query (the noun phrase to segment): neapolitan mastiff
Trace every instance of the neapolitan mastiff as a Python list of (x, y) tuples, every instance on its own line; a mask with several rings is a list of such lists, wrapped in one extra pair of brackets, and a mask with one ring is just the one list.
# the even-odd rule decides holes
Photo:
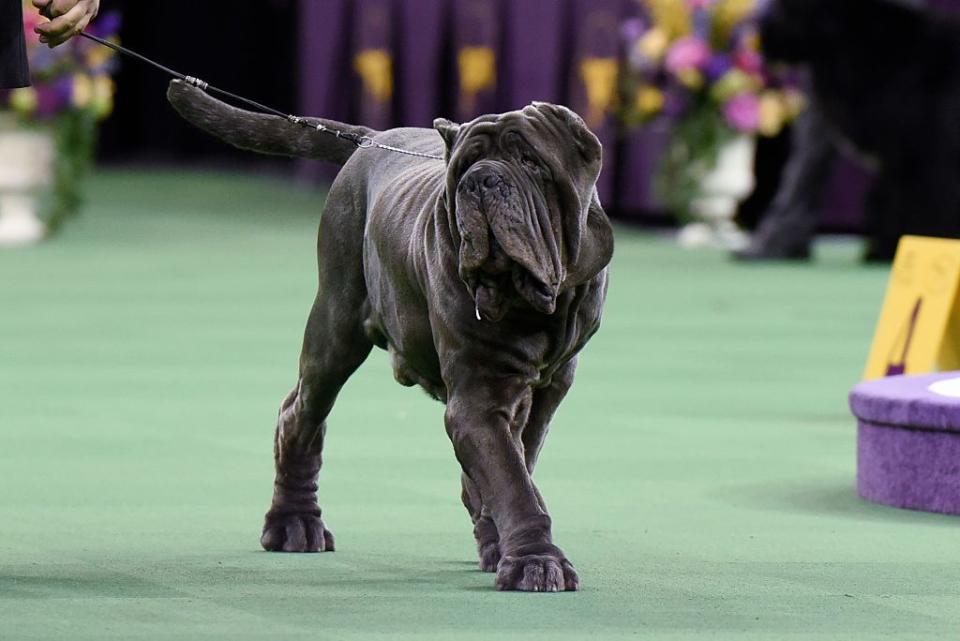
[(445, 425), (462, 469), (462, 497), (473, 521), (482, 570), (496, 573), (496, 586), (502, 590), (558, 591), (579, 589), (578, 573), (553, 541), (547, 508), (531, 477), (553, 414), (573, 382), (577, 354), (599, 327), (613, 245), (612, 232), (594, 187), (601, 168), (601, 144), (575, 113), (561, 106), (537, 102), (519, 111), (483, 116), (461, 126), (439, 118), (434, 129), (402, 128), (382, 132), (321, 119), (307, 121), (407, 150), (443, 156), (443, 161), (372, 149), (357, 150), (353, 143), (285, 120), (232, 108), (185, 84), (174, 81), (167, 96), (184, 119), (238, 147), (260, 152), (321, 159), (343, 165), (329, 192), (318, 235), (319, 288), (306, 328), (297, 384), (281, 405), (275, 439), (276, 479), (260, 542), (266, 550), (297, 552), (332, 551), (334, 540), (322, 521), (316, 494), (327, 417), (342, 386), (376, 345), (389, 351), (396, 379), (403, 385), (419, 385), (446, 404)]

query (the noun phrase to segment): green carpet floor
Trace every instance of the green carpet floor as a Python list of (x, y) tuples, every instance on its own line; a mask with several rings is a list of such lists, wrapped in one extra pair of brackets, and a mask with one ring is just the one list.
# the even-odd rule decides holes
[(738, 267), (716, 252), (684, 253), (667, 240), (620, 228), (604, 327), (582, 356), (577, 383), (555, 421), (537, 475), (554, 517), (556, 539), (579, 569), (584, 591), (557, 595), (497, 593), (491, 576), (477, 571), (469, 521), (459, 501), (459, 472), (442, 425), (442, 408), (420, 392), (395, 385), (384, 353), (377, 351), (345, 389), (330, 421), (321, 503), (339, 546), (334, 554), (288, 555), (260, 552), (257, 539), (272, 483), (271, 439), (278, 403), (295, 380), (298, 346), (315, 285), (314, 239), (321, 198), (278, 181), (221, 175), (105, 173), (94, 180), (89, 209), (55, 240), (32, 250), (0, 252), (0, 639), (366, 640), (653, 639), (947, 639), (960, 634), (960, 520), (864, 504), (855, 495), (855, 433), (845, 396), (861, 372), (885, 282), (885, 270), (858, 265), (856, 244), (822, 245), (813, 266)]

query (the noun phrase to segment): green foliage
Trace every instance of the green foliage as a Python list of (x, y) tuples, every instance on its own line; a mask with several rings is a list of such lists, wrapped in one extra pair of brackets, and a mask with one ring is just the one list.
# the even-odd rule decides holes
[(53, 122), (53, 130), (56, 151), (54, 169), (54, 177), (51, 194), (46, 206), (45, 216), (49, 234), (55, 234), (63, 223), (78, 212), (84, 201), (84, 182), (91, 169), (96, 144), (97, 130), (97, 118), (88, 110), (70, 110), (56, 117)]
[(685, 117), (677, 121), (668, 149), (661, 161), (655, 180), (655, 192), (658, 199), (682, 224), (692, 221), (691, 204), (700, 193), (701, 182), (707, 174), (715, 168), (721, 148), (736, 136), (733, 130), (725, 123), (722, 113), (711, 105), (706, 97), (700, 97), (700, 104), (693, 106)]

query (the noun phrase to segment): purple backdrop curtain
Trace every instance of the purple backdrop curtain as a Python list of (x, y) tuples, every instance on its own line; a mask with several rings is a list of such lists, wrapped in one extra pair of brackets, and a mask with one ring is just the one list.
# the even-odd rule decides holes
[(359, 100), (356, 110), (358, 121), (376, 129), (385, 129), (391, 127), (395, 121), (393, 109), (395, 60), (394, 62), (394, 29), (395, 25), (393, 0), (364, 0), (356, 4), (353, 22), (353, 51), (352, 61), (353, 71), (360, 79)]
[(536, 100), (558, 103), (563, 103), (565, 96), (564, 76), (569, 64), (569, 51), (565, 48), (568, 18), (567, 4), (556, 0), (526, 0), (509, 2), (506, 18), (503, 59), (509, 60), (509, 72), (503, 80), (505, 103), (513, 110)]
[[(438, 116), (466, 120), (480, 113), (520, 108), (535, 99), (566, 104), (584, 116), (604, 143), (605, 164), (599, 187), (604, 203), (624, 213), (656, 210), (651, 180), (670, 133), (658, 125), (624, 132), (613, 119), (617, 89), (617, 74), (622, 56), (619, 25), (636, 7), (634, 0), (301, 0), (301, 112), (382, 128), (401, 125), (428, 126)], [(870, 175), (847, 160), (839, 160), (823, 210), (823, 222), (832, 227), (855, 228), (862, 223), (863, 196), (870, 184)], [(330, 179), (333, 171), (315, 163), (304, 163), (304, 173), (311, 179)], [(960, 0), (928, 0), (941, 9), (960, 11)]]
[[(300, 113), (344, 118), (349, 115), (353, 82), (349, 64), (350, 56), (349, 26), (352, 6), (351, 0), (302, 0), (300, 8), (300, 78)], [(305, 160), (302, 165), (302, 172), (307, 178), (315, 180), (329, 180), (335, 172), (329, 166)]]
[(401, 29), (397, 76), (399, 91), (398, 97), (403, 125), (429, 127), (435, 117), (443, 115), (437, 111), (444, 104), (438, 79), (442, 77), (445, 42), (444, 28), (448, 20), (449, 8), (446, 0), (402, 0), (400, 20)]
[(456, 66), (456, 78), (454, 102), (456, 106), (454, 117), (459, 121), (468, 121), (479, 115), (502, 110), (498, 98), (498, 86), (501, 82), (507, 65), (503, 64), (501, 53), (501, 28), (504, 21), (501, 15), (502, 3), (497, 0), (453, 0), (453, 33), (454, 59)]

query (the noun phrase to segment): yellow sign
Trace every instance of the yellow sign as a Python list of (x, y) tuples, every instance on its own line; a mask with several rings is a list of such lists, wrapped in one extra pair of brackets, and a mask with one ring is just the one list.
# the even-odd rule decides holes
[(392, 57), (389, 51), (382, 49), (366, 49), (357, 53), (354, 60), (354, 68), (361, 77), (364, 90), (375, 100), (382, 103), (390, 100), (393, 94), (393, 82)]
[(960, 281), (960, 240), (906, 236), (901, 239), (893, 265), (881, 313), (875, 333), (864, 376), (866, 380), (904, 373), (911, 374), (960, 369), (960, 297), (957, 292)]
[(481, 46), (467, 46), (460, 49), (458, 56), (458, 63), (460, 78), (460, 87), (461, 113), (472, 118), (475, 114), (478, 95), (482, 92), (496, 88), (496, 54), (492, 48)]
[(596, 128), (602, 126), (607, 113), (611, 108), (616, 97), (619, 65), (617, 59), (612, 57), (588, 57), (581, 62), (580, 67), (581, 77), (585, 85), (588, 107), (588, 111), (585, 119), (588, 125)]

